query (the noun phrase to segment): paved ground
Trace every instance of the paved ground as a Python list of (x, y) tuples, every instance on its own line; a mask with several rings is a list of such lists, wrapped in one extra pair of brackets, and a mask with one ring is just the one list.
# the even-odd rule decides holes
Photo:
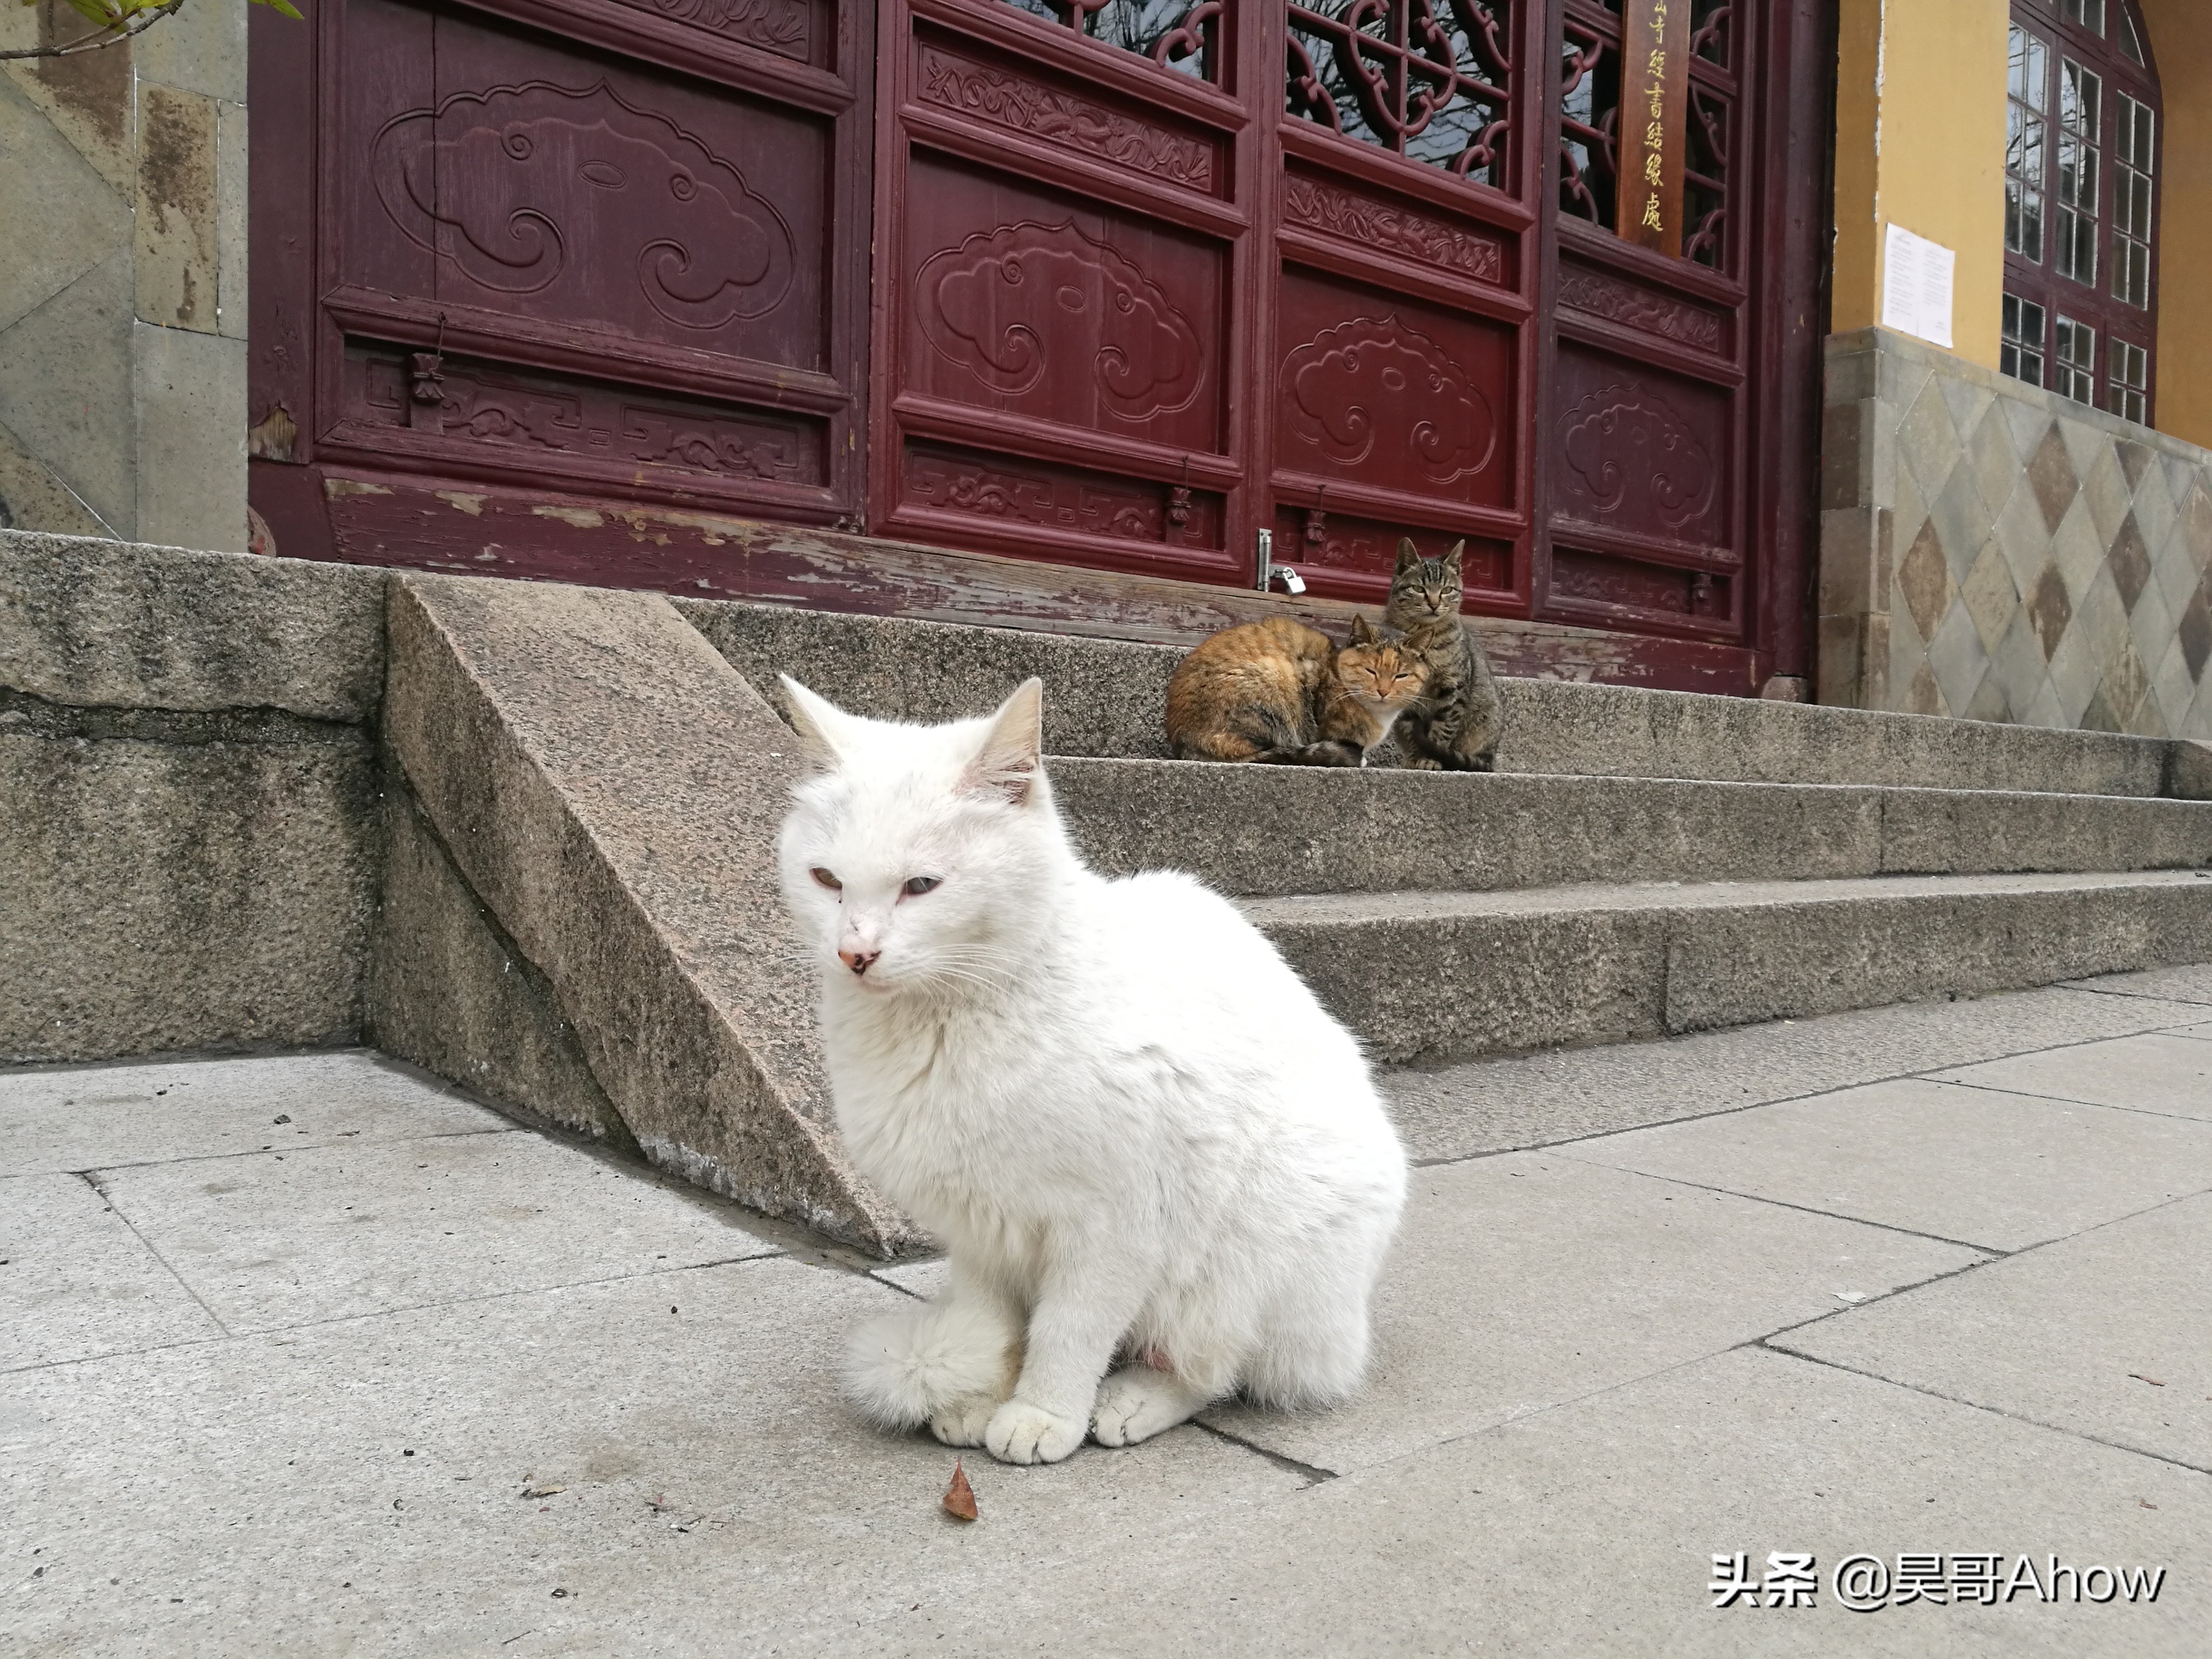
[[(728, 1207), (509, 1122), (366, 1053), (0, 1074), (0, 1653), (12, 1655), (1326, 1653), (2212, 1655), (2212, 968), (1635, 1046), (1472, 1066), (1395, 1084), (1423, 1167), (1381, 1308), (1379, 1375), (1356, 1406), (1308, 1419), (1229, 1409), (1142, 1447), (1031, 1471), (970, 1462), (982, 1520), (964, 1528), (937, 1507), (953, 1460), (932, 1443), (868, 1432), (835, 1399), (829, 1376), (842, 1328), (936, 1279), (929, 1263), (874, 1273)], [(1855, 1553), (1881, 1564), (1892, 1606), (1847, 1611), (1833, 1575)], [(1787, 1603), (1773, 1553), (1814, 1555), (1812, 1607)], [(1737, 1555), (1760, 1590), (1717, 1607), (1715, 1558)], [(2112, 1571), (2164, 1567), (2156, 1602), (2115, 1589)], [(1898, 1604), (1931, 1554), (1947, 1599)], [(1872, 1599), (1864, 1562), (1844, 1587)]]

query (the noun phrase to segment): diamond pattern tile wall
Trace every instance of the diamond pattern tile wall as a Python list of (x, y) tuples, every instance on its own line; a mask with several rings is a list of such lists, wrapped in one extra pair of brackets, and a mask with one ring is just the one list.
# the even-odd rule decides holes
[[(1835, 687), (1860, 706), (1980, 719), (2212, 738), (2212, 454), (1878, 330), (1831, 339), (1831, 386), (1875, 393), (1830, 406), (1828, 431), (1850, 433), (1850, 476), (1824, 478), (1822, 591), (1871, 608), (1856, 619), (1823, 615), (1822, 699)], [(1829, 665), (1857, 641), (1858, 660)]]

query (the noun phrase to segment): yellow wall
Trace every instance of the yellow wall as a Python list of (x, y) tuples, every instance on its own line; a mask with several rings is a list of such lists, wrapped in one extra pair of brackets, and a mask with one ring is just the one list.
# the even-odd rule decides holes
[[(2002, 280), (2003, 170), (2008, 0), (1840, 0), (1835, 185), (1836, 240), (1832, 327), (1841, 333), (1880, 321), (1882, 228), (1891, 222), (1952, 249), (1956, 255), (1953, 336), (1956, 355), (1992, 368), (1997, 367)], [(2207, 0), (2165, 0), (2176, 11), (2203, 7)]]
[(2156, 422), (2160, 431), (2212, 448), (2212, 6), (2204, 0), (2139, 0), (2160, 81), (2165, 120), (2160, 168), (2162, 198), (2160, 226)]

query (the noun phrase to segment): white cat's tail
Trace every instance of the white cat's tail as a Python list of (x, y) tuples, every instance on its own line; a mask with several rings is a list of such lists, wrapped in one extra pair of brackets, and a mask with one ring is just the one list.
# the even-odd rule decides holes
[(968, 1302), (947, 1301), (863, 1322), (851, 1333), (845, 1363), (846, 1391), (866, 1416), (885, 1429), (917, 1427), (951, 1406), (984, 1396), (1001, 1401), (1010, 1394), (1020, 1364), (1019, 1336), (995, 1315)]

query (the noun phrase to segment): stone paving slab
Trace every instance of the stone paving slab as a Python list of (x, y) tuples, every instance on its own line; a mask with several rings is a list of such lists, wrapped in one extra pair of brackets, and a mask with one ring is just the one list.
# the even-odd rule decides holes
[[(60, 1243), (145, 1212), (143, 1266), (159, 1249), (229, 1316), (320, 1321), (0, 1374), (0, 1650), (28, 1656), (868, 1653), (1810, 1654), (2201, 1656), (2211, 1612), (2212, 1483), (2156, 1452), (2204, 1436), (2179, 1389), (2212, 1395), (2201, 1274), (2212, 1212), (2205, 1121), (1922, 1079), (1851, 1089), (1578, 1144), (1425, 1167), (1378, 1311), (1378, 1374), (1364, 1398), (1328, 1417), (1226, 1412), (1126, 1453), (1090, 1448), (1047, 1470), (971, 1466), (984, 1519), (965, 1529), (937, 1509), (951, 1459), (927, 1437), (875, 1434), (839, 1401), (836, 1363), (851, 1321), (942, 1282), (941, 1261), (877, 1267), (817, 1247), (698, 1267), (685, 1243), (737, 1238), (768, 1252), (784, 1234), (600, 1152), (521, 1133), (410, 1134), (399, 1104), (389, 1133), (188, 1160), (189, 1139), (106, 1175), (119, 1211), (33, 1216), (34, 1244)], [(1817, 1609), (1711, 1609), (1711, 1554), (1775, 1550), (2058, 1553), (2072, 1564), (2169, 1567), (2157, 1605), (1834, 1610), (1825, 1571)], [(1765, 1095), (1858, 1041), (1875, 1050), (1966, 1036), (1901, 1009), (1850, 1033), (1784, 1039), (1775, 1078), (1741, 1054), (1738, 1081)], [(2151, 1030), (2212, 1024), (2158, 997), (2063, 993)], [(70, 1245), (62, 1285), (97, 1310), (103, 1258)], [(1688, 1089), (1681, 1042), (1647, 1045), (1654, 1090)], [(205, 1105), (173, 1116), (237, 1146), (258, 1126)], [(1988, 1241), (2070, 1235), (2000, 1260), (1920, 1231)], [(94, 1191), (83, 1176), (45, 1173), (0, 1179), (9, 1191)], [(2018, 1053), (2052, 1039), (2025, 1014), (2000, 1040)], [(1606, 1083), (1639, 1110), (1632, 1066)], [(1477, 1103), (1508, 1092), (1468, 1071)], [(1822, 1214), (1838, 1189), (1866, 1215)], [(2134, 1039), (2124, 1023), (2070, 1041)]]
[(1234, 1407), (1207, 1413), (1206, 1421), (1262, 1448), (1335, 1473), (1369, 1467), (1727, 1348), (1847, 1305), (1841, 1296), (1871, 1297), (1986, 1260), (1977, 1251), (1542, 1153), (1522, 1153), (1415, 1172), (1407, 1218), (1376, 1297), (1375, 1370), (1363, 1395), (1333, 1413), (1290, 1414)]
[(925, 1299), (938, 1295), (949, 1284), (949, 1270), (946, 1262), (941, 1259), (888, 1264), (871, 1269), (872, 1275), (906, 1291), (910, 1295)]
[[(793, 1643), (787, 1651), (857, 1655), (1140, 1653), (1152, 1659), (1222, 1655), (1431, 1655), (1966, 1656), (1978, 1659), (2202, 1659), (2212, 1600), (2202, 1563), (2212, 1526), (2212, 1486), (2194, 1472), (1801, 1359), (1752, 1348), (1722, 1355), (1295, 1494), (1206, 1530), (1161, 1528), (1137, 1540), (1109, 1542), (1067, 1579), (1012, 1585), (981, 1605), (948, 1594), (873, 1623), (858, 1608), (837, 1638)], [(1847, 1554), (1922, 1552), (2034, 1554), (2039, 1577), (2054, 1552), (2067, 1564), (2168, 1567), (2156, 1603), (2038, 1603), (2026, 1589), (2010, 1606), (1901, 1606), (1868, 1614), (1843, 1610), (1828, 1589), (1832, 1566)], [(1770, 1551), (1814, 1553), (1821, 1587), (1812, 1608), (1714, 1606), (1711, 1556), (1741, 1550), (1761, 1573)]]
[(46, 1174), (0, 1178), (0, 1371), (221, 1336), (221, 1327), (87, 1181), (73, 1175)]
[(2127, 1038), (2048, 1049), (1940, 1073), (1943, 1079), (2026, 1094), (2212, 1120), (2212, 1050), (2201, 1048), (2185, 1036), (2173, 1034), (2148, 1034)]
[(2014, 1250), (2212, 1188), (2212, 1126), (2191, 1120), (2026, 1097), (1920, 1079), (1902, 1079), (1694, 1121), (1660, 1126), (1575, 1145), (1567, 1156), (1690, 1182), (1997, 1250)]
[(0, 1176), (42, 1170), (81, 1170), (266, 1149), (285, 1150), (514, 1128), (512, 1121), (366, 1051), (275, 1057), (0, 1072)]
[(1911, 1296), (1849, 1311), (1775, 1339), (1778, 1346), (2081, 1435), (2124, 1444), (2212, 1474), (2212, 1195), (2202, 1195), (2156, 1208), (2009, 1258), (1960, 1279), (1928, 1285)]
[(1917, 1003), (1703, 1033), (1639, 1044), (1567, 1049), (1420, 1071), (1393, 1071), (1383, 1079), (1397, 1121), (1415, 1158), (1444, 1159), (1592, 1135), (1726, 1110), (2048, 1047), (2150, 1030), (2197, 1018), (2194, 1005), (2069, 989), (2038, 989), (1971, 1000)]
[[(964, 1529), (939, 1508), (954, 1455), (925, 1437), (882, 1437), (856, 1421), (829, 1384), (846, 1326), (901, 1299), (864, 1277), (769, 1260), (412, 1311), (0, 1378), (0, 1411), (13, 1426), (0, 1528), (9, 1639), (31, 1654), (143, 1656), (706, 1654), (773, 1651), (790, 1635), (881, 1619), (944, 1595), (979, 1606), (1025, 1583), (1073, 1583), (1079, 1556), (1109, 1540), (1207, 1528), (1305, 1484), (1299, 1476), (1194, 1428), (1049, 1469), (1006, 1469), (980, 1455), (969, 1462), (984, 1520)], [(33, 1549), (47, 1570), (27, 1583)]]
[(441, 1302), (768, 1255), (779, 1247), (739, 1225), (732, 1207), (615, 1162), (526, 1133), (443, 1137), (150, 1164), (115, 1171), (104, 1178), (109, 1199), (233, 1332), (256, 1331)]
[(2118, 974), (2066, 982), (2069, 986), (2110, 994), (2132, 994), (2212, 1005), (2212, 963)]

